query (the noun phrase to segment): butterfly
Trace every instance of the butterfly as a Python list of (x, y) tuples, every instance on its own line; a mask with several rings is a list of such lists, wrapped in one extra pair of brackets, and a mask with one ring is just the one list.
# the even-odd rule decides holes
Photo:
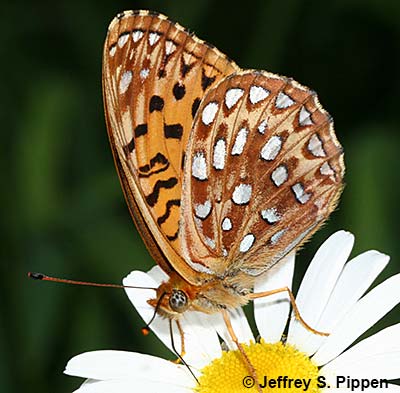
[(131, 215), (151, 255), (170, 278), (157, 289), (155, 298), (149, 301), (158, 314), (176, 322), (187, 309), (211, 314), (242, 306), (257, 295), (251, 292), (255, 279), (308, 239), (318, 228), (335, 208), (343, 186), (344, 167), (343, 150), (335, 135), (331, 116), (322, 108), (315, 92), (291, 79), (263, 71), (243, 70), (213, 46), (201, 40), (163, 15), (148, 11), (127, 11), (118, 15), (110, 24), (104, 46), (103, 65), (103, 90), (105, 114), (109, 138), (117, 170)]

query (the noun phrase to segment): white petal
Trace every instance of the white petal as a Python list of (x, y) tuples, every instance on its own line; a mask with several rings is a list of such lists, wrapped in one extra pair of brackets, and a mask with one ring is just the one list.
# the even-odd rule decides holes
[(104, 350), (84, 353), (76, 356), (69, 361), (64, 372), (69, 375), (99, 380), (106, 380), (125, 379), (129, 378), (147, 380), (156, 382), (171, 383), (178, 379), (183, 383), (190, 384), (193, 378), (185, 367), (163, 359), (154, 356), (131, 352)]
[(161, 392), (166, 393), (193, 393), (194, 382), (192, 387), (188, 386), (182, 386), (181, 382), (178, 378), (173, 382), (167, 384), (163, 382), (145, 381), (138, 379), (119, 380), (101, 381), (83, 385), (73, 393), (129, 393), (136, 392), (157, 393)]
[(99, 380), (93, 379), (86, 379), (82, 384), (81, 386), (83, 386), (87, 384), (91, 384), (99, 382)]
[[(208, 316), (203, 314), (200, 319), (194, 312), (187, 312), (183, 314), (180, 322), (184, 333), (185, 355), (184, 359), (191, 365), (196, 368), (201, 368), (216, 357), (220, 356), (220, 347), (217, 334), (214, 330), (210, 329), (207, 320)], [(147, 303), (147, 300), (155, 296), (154, 291), (148, 290), (126, 289), (127, 295), (134, 306), (145, 322), (149, 322), (154, 313), (154, 308)], [(160, 283), (160, 279), (164, 281), (168, 276), (158, 268), (154, 268), (147, 274), (143, 272), (135, 271), (123, 280), (124, 285), (157, 287)], [(167, 347), (173, 352), (168, 320), (157, 316), (150, 326), (152, 330), (164, 344)], [(172, 322), (173, 330), (174, 344), (179, 353), (181, 352), (181, 338), (175, 322)], [(158, 280), (155, 280), (149, 276), (152, 276)]]
[[(387, 392), (391, 393), (392, 392), (400, 392), (400, 386), (396, 384), (392, 384), (390, 382), (387, 389), (385, 389), (385, 393)], [(373, 391), (369, 389), (369, 390), (365, 392), (369, 393), (376, 393), (376, 389)]]
[(321, 370), (324, 373), (340, 375), (350, 375), (355, 378), (362, 378), (367, 376), (370, 378), (384, 378), (389, 380), (400, 378), (400, 339), (400, 323), (387, 328), (372, 336), (362, 341), (342, 354), (331, 362), (324, 366)]
[[(389, 261), (389, 257), (376, 251), (368, 251), (358, 256), (347, 263), (344, 268), (338, 280), (325, 309), (318, 323), (318, 329), (325, 332), (332, 332), (337, 324), (349, 310), (364, 294), (379, 274), (385, 267)], [(315, 353), (320, 346), (326, 341), (327, 337), (311, 334), (306, 342), (302, 345), (302, 349), (306, 350), (308, 354)]]
[(158, 283), (158, 285), (169, 280), (169, 276), (157, 265), (156, 265), (147, 272), (147, 273), (154, 281)]
[(185, 312), (181, 320), (181, 323), (184, 334), (186, 356), (184, 356), (185, 361), (190, 365), (199, 370), (216, 358), (220, 357), (222, 353), (220, 344), (217, 333), (214, 329), (210, 328), (211, 324), (209, 320), (213, 317), (206, 314), (198, 312)]
[[(385, 393), (400, 392), (400, 386), (396, 384), (389, 383), (387, 389), (385, 389)], [(376, 387), (375, 389), (370, 389), (364, 391), (367, 393), (377, 393), (376, 391)]]
[(313, 358), (317, 365), (323, 365), (335, 358), (354, 342), (357, 338), (373, 325), (395, 306), (400, 302), (400, 273), (388, 279), (370, 291), (351, 308), (340, 322), (321, 348), (318, 351)]
[[(288, 298), (288, 294), (285, 292), (254, 300), (255, 319), (258, 330), (262, 338), (267, 342), (274, 343), (281, 340), (282, 334), (287, 323), (290, 307), (290, 303)], [(268, 271), (257, 278), (254, 287), (254, 293), (257, 293), (288, 286), (291, 289), (294, 270), (295, 254), (294, 252), (286, 257)]]
[[(318, 329), (318, 322), (326, 306), (333, 289), (354, 244), (354, 237), (351, 233), (344, 231), (339, 231), (328, 238), (317, 251), (301, 283), (296, 299), (296, 304), (303, 319), (313, 328)], [(307, 353), (302, 346), (312, 333), (303, 327), (298, 321), (293, 319), (289, 326), (288, 341), (289, 343), (296, 346), (304, 352)]]
[[(148, 299), (155, 298), (156, 295), (155, 290), (126, 288), (125, 290), (131, 302), (144, 321), (146, 323), (150, 321), (154, 313), (154, 308), (146, 302)], [(154, 280), (146, 273), (139, 271), (133, 271), (123, 280), (123, 284), (127, 286), (158, 287), (160, 282)], [(168, 320), (156, 317), (150, 327), (157, 336), (164, 344), (168, 348), (173, 352), (170, 335)], [(177, 350), (180, 351), (180, 338), (179, 334), (174, 334), (174, 340)]]
[[(237, 337), (240, 343), (250, 343), (251, 339), (254, 343), (255, 340), (252, 332), (242, 308), (236, 308), (238, 309), (229, 310), (229, 315), (233, 330)], [(210, 323), (227, 345), (230, 350), (237, 350), (237, 346), (232, 340), (230, 335), (223, 320), (222, 314), (215, 314), (209, 319)]]

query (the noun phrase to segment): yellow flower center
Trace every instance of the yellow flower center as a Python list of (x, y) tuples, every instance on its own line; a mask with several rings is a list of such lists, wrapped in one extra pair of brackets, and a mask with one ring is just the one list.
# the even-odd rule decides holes
[[(252, 365), (256, 371), (258, 382), (263, 392), (284, 393), (304, 392), (315, 393), (321, 392), (318, 386), (318, 368), (307, 355), (297, 350), (293, 346), (280, 343), (267, 344), (262, 339), (260, 343), (252, 343), (243, 347)], [(202, 373), (199, 379), (199, 385), (194, 389), (198, 393), (232, 393), (257, 392), (256, 383), (248, 370), (240, 351), (225, 351), (222, 356), (203, 368)]]

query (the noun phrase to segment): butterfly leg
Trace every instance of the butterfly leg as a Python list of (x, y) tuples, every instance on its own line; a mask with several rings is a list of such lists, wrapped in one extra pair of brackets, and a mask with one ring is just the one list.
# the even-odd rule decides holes
[(181, 325), (179, 321), (180, 320), (176, 320), (176, 325), (177, 325), (180, 336), (181, 344), (181, 351), (178, 358), (175, 361), (175, 363), (180, 363), (182, 358), (186, 354), (185, 349), (184, 333)]
[(232, 340), (236, 345), (238, 349), (242, 355), (247, 368), (255, 382), (255, 386), (256, 386), (259, 393), (262, 393), (262, 390), (258, 381), (257, 374), (255, 369), (251, 363), (243, 347), (240, 343), (233, 329), (228, 312), (227, 310), (222, 310), (222, 313), (224, 321), (228, 330), (229, 335), (230, 335)]
[(250, 298), (254, 300), (255, 299), (269, 296), (277, 293), (286, 292), (288, 293), (291, 305), (292, 305), (295, 316), (296, 319), (308, 330), (317, 335), (325, 336), (329, 336), (329, 333), (322, 332), (315, 329), (305, 322), (300, 313), (296, 303), (295, 298), (292, 291), (287, 287), (282, 287), (284, 288), (280, 288), (273, 290), (258, 293), (254, 293), (250, 295)]
[(181, 325), (179, 321), (175, 320), (178, 330), (180, 337), (181, 345), (181, 349), (179, 353), (175, 347), (175, 343), (173, 334), (173, 330), (172, 326), (173, 320), (170, 319), (169, 321), (170, 335), (172, 348), (176, 355), (177, 355), (177, 359), (173, 362), (178, 364), (179, 363), (185, 363), (183, 360), (183, 356), (184, 356), (186, 352), (185, 353), (184, 333)]

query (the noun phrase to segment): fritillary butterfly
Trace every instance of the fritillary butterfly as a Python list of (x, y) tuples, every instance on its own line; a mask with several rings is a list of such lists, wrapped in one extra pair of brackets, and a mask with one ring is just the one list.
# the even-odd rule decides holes
[(111, 23), (105, 43), (103, 65), (103, 89), (107, 128), (117, 169), (131, 214), (151, 254), (171, 279), (158, 287), (156, 298), (150, 301), (160, 314), (176, 320), (186, 309), (212, 313), (245, 304), (254, 297), (251, 292), (255, 278), (276, 264), (287, 254), (309, 238), (334, 209), (341, 191), (344, 171), (343, 152), (334, 132), (332, 119), (321, 106), (314, 92), (291, 79), (263, 71), (243, 70), (214, 47), (202, 41), (162, 15), (147, 11), (130, 11), (119, 14)]

